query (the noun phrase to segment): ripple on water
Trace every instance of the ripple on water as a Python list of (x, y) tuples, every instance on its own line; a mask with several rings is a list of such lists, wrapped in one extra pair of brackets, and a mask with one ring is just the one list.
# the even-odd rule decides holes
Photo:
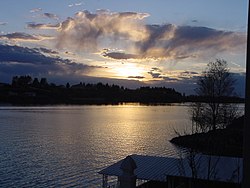
[(30, 107), (0, 107), (0, 174), (1, 186), (6, 187), (101, 187), (102, 176), (97, 173), (103, 168), (131, 154), (153, 155), (166, 156), (178, 156), (176, 148), (168, 142), (173, 136), (173, 128), (180, 129), (189, 122), (187, 110), (188, 106), (145, 106), (122, 105), (118, 106), (76, 106)]

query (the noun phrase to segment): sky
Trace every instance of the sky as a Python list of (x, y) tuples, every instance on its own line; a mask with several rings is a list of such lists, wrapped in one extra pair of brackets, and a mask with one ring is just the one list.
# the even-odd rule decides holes
[(227, 61), (231, 72), (237, 80), (236, 89), (236, 94), (243, 96), (244, 90), (246, 43), (247, 15), (248, 0), (242, 0), (158, 0), (129, 0), (125, 1), (111, 0), (10, 0), (1, 2), (0, 11), (0, 82), (11, 82), (12, 77), (18, 75), (29, 75), (40, 78), (45, 77), (51, 82), (76, 84), (80, 82), (91, 83), (101, 82), (120, 85), (130, 88), (136, 88), (141, 86), (162, 87), (171, 87), (180, 92), (192, 94), (196, 85), (197, 79), (205, 69), (208, 62), (223, 59)]

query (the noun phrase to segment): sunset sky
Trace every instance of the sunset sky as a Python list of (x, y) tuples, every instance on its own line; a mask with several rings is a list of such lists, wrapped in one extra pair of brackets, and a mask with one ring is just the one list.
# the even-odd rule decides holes
[(21, 0), (1, 1), (0, 12), (0, 82), (10, 82), (12, 77), (16, 75), (29, 75), (40, 78), (45, 77), (51, 82), (76, 84), (80, 82), (101, 82), (122, 85), (126, 87), (135, 88), (141, 86), (159, 86), (174, 87), (177, 91), (191, 93), (195, 87), (196, 80), (209, 61), (213, 61), (218, 57), (226, 60), (231, 71), (237, 79), (237, 92), (242, 96), (245, 73), (245, 63), (247, 16), (248, 0), (156, 0), (129, 0), (125, 1), (111, 0)]

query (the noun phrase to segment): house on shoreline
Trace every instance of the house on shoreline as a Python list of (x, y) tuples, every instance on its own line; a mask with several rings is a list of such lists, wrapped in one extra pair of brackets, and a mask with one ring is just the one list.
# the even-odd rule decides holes
[[(103, 175), (103, 188), (119, 187), (120, 188), (133, 188), (137, 187), (144, 188), (156, 187), (163, 188), (175, 188), (179, 187), (192, 188), (200, 187), (207, 188), (213, 187), (214, 188), (218, 187), (227, 188), (238, 188), (241, 186), (242, 178), (242, 171), (243, 165), (242, 158), (224, 157), (220, 156), (200, 155), (202, 154), (189, 155), (184, 158), (164, 157), (137, 155), (134, 154), (125, 158), (110, 166), (102, 170), (98, 173)], [(117, 181), (110, 184), (108, 176), (117, 177)]]

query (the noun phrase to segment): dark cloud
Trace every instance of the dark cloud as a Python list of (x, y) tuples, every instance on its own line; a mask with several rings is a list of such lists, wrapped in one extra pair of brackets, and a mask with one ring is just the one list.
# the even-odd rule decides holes
[(153, 77), (151, 78), (162, 78), (160, 77), (161, 73), (155, 73), (151, 71), (147, 72)]
[(172, 82), (175, 81), (173, 82), (179, 81), (179, 79), (166, 76), (161, 76), (159, 77), (166, 81)]
[(153, 77), (151, 78), (163, 78), (161, 77), (162, 73), (162, 70), (160, 68), (156, 67), (152, 67), (150, 71), (147, 73), (149, 74)]
[(152, 66), (151, 71), (156, 71), (161, 72), (163, 71), (159, 68), (157, 67), (153, 67)]
[(40, 49), (37, 48), (33, 49), (25, 47), (16, 46), (4, 45), (0, 45), (0, 62), (17, 62), (22, 63), (41, 64), (53, 64), (56, 62), (63, 62), (63, 60), (59, 58), (54, 58), (46, 56), (39, 52)]
[(51, 19), (55, 19), (58, 20), (59, 19), (57, 15), (52, 13), (43, 13), (43, 16)]
[(183, 59), (191, 57), (200, 57), (205, 55), (209, 53), (215, 54), (219, 52), (230, 50), (236, 50), (240, 47), (244, 47), (246, 40), (246, 36), (238, 33), (217, 30), (205, 27), (179, 26), (170, 24), (166, 25), (150, 25), (146, 27), (149, 32), (149, 36), (147, 40), (138, 42), (136, 45), (138, 50), (138, 53), (145, 57), (172, 59)]
[(83, 75), (89, 72), (94, 69), (100, 68), (102, 67), (90, 66), (76, 63), (71, 61), (67, 59), (63, 59), (59, 57), (52, 57), (43, 55), (40, 51), (53, 52), (52, 50), (42, 48), (40, 49), (34, 49), (17, 46), (4, 45), (0, 45), (0, 75), (8, 75), (10, 76), (27, 74), (26, 75), (38, 76), (42, 75), (51, 77), (61, 75), (69, 75), (76, 76)]
[(181, 26), (183, 27), (178, 27), (175, 32), (175, 38), (179, 40), (181, 42), (182, 40), (187, 41), (196, 42), (200, 42), (213, 39), (216, 38), (221, 38), (229, 36), (233, 34), (233, 32), (218, 31), (218, 30), (213, 29), (205, 27), (197, 27), (185, 26)]
[(34, 48), (35, 50), (40, 51), (44, 53), (51, 54), (59, 54), (59, 53), (53, 50), (45, 48)]
[(103, 54), (104, 57), (108, 57), (114, 59), (138, 59), (139, 57), (138, 55), (130, 54), (123, 53), (119, 52), (108, 52)]
[[(174, 31), (175, 26), (171, 24), (167, 24), (169, 25), (147, 25), (146, 27), (148, 32), (148, 36), (146, 40), (142, 41), (139, 41), (137, 44), (137, 46), (141, 52), (145, 53), (156, 46), (157, 44), (158, 46), (158, 42), (160, 42), (165, 38), (165, 34), (168, 33), (168, 35), (172, 35), (173, 29)], [(160, 47), (164, 47), (166, 41), (168, 41), (171, 36), (166, 36), (168, 37), (164, 42), (164, 44), (160, 44), (159, 48)]]
[(142, 76), (128, 76), (128, 78), (137, 79), (142, 79), (146, 77)]
[(35, 41), (42, 40), (36, 36), (25, 33), (15, 32), (13, 33), (2, 35), (0, 35), (0, 39), (4, 39), (15, 40), (28, 40)]
[(193, 71), (192, 71), (185, 71), (181, 73), (184, 74), (189, 74), (196, 75), (200, 73)]
[(53, 37), (46, 35), (33, 35), (25, 33), (17, 32), (13, 32), (15, 33), (3, 34), (5, 35), (0, 35), (0, 41), (1, 39), (4, 40), (9, 40), (18, 41), (31, 42), (35, 42), (39, 41), (52, 39)]
[(28, 23), (27, 26), (28, 29), (58, 29), (60, 26), (60, 24), (47, 24), (37, 23), (31, 22), (33, 23)]
[(194, 71), (188, 71), (178, 72), (180, 73), (176, 72), (175, 75), (174, 73), (175, 77), (168, 76), (164, 73), (163, 72), (160, 68), (156, 67), (152, 67), (150, 71), (147, 73), (152, 76), (153, 79), (163, 80), (171, 82), (176, 82), (182, 80), (191, 79), (195, 78), (199, 76), (199, 73)]

